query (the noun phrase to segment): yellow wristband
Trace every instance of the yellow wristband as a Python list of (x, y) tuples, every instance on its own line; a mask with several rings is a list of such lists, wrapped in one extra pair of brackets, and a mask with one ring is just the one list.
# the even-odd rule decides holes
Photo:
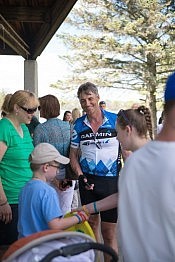
[(83, 205), (82, 208), (85, 213), (89, 216), (90, 215), (89, 211), (86, 206), (87, 205)]

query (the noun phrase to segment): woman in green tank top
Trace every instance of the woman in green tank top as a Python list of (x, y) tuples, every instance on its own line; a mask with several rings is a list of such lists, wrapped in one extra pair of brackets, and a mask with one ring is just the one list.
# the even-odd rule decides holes
[(3, 117), (0, 121), (0, 194), (0, 245), (8, 245), (14, 242), (18, 237), (17, 227), (18, 213), (18, 200), (19, 192), (26, 182), (30, 180), (32, 176), (28, 159), (33, 147), (32, 139), (26, 125), (29, 124), (40, 103), (33, 93), (23, 90), (19, 90), (4, 100), (2, 107)]

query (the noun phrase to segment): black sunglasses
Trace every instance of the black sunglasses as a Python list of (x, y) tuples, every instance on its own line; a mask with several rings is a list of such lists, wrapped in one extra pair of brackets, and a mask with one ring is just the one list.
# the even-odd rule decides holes
[(26, 108), (22, 106), (19, 106), (19, 107), (29, 114), (32, 114), (37, 111), (37, 108)]
[(126, 115), (125, 112), (125, 110), (121, 109), (118, 113), (118, 117), (122, 116), (126, 122), (127, 122), (129, 126), (133, 126), (132, 125), (130, 121)]

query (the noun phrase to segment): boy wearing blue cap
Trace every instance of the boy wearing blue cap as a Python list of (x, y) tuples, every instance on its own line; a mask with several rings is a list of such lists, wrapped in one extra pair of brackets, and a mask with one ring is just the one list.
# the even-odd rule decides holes
[(141, 262), (156, 261), (163, 262), (167, 261), (171, 262), (175, 261), (175, 186), (175, 163), (174, 159), (175, 151), (175, 72), (167, 80), (164, 96), (165, 100), (164, 109), (165, 118), (163, 128), (155, 140), (150, 142), (132, 154), (127, 160), (120, 176), (119, 183), (119, 224), (118, 222), (119, 242), (123, 261), (132, 262)]

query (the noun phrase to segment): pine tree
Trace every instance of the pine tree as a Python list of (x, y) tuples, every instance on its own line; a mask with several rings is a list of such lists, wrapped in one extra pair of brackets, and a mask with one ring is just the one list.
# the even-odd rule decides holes
[(168, 74), (174, 70), (175, 53), (174, 34), (175, 26), (174, 1), (140, 0), (127, 0), (123, 1), (111, 0), (79, 0), (78, 4), (66, 21), (69, 25), (78, 28), (71, 34), (65, 34), (59, 35), (74, 53), (73, 56), (64, 57), (74, 64), (75, 68), (74, 73), (74, 79), (84, 79), (90, 74), (95, 83), (100, 86), (104, 86), (129, 89), (136, 89), (145, 93), (148, 102), (152, 112), (155, 126), (157, 122), (156, 113), (156, 100), (162, 96), (162, 91)]

